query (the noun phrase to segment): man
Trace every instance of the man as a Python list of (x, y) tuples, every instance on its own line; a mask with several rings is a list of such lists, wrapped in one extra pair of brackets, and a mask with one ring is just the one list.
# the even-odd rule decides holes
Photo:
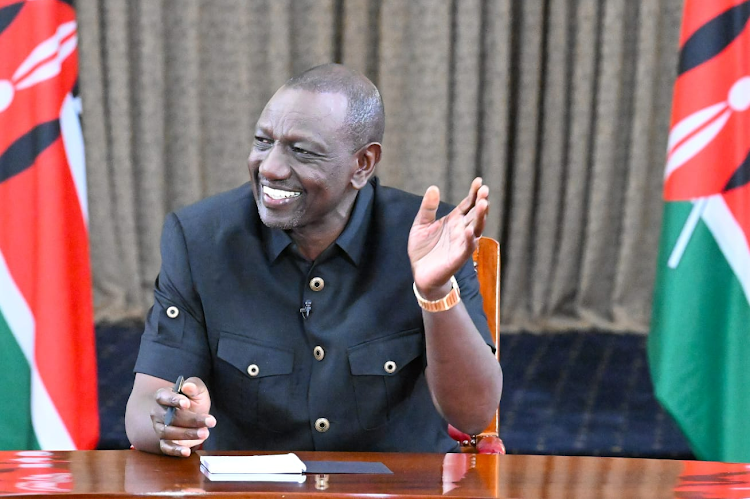
[[(250, 183), (168, 215), (162, 235), (162, 265), (136, 365), (134, 386), (126, 409), (126, 431), (136, 449), (185, 457), (200, 443), (207, 449), (256, 449), (446, 452), (457, 448), (445, 430), (447, 422), (470, 434), (482, 431), (496, 411), (502, 388), (502, 373), (494, 356), (471, 259), (488, 211), (488, 188), (475, 178), (465, 199), (452, 211), (440, 204), (438, 188), (430, 186), (423, 199), (379, 184), (373, 173), (381, 155), (384, 118), (382, 101), (376, 87), (363, 75), (334, 63), (313, 68), (289, 80), (268, 102), (257, 123), (253, 148), (248, 160)], [(175, 378), (188, 376), (180, 394), (171, 391)], [(166, 408), (176, 408), (170, 424), (165, 425)]]

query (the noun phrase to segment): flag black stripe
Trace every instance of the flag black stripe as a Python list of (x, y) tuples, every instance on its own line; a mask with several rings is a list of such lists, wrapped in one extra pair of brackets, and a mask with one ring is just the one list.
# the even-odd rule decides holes
[(743, 162), (737, 169), (724, 188), (723, 191), (727, 191), (733, 189), (738, 188), (750, 183), (750, 152)]
[(731, 8), (709, 21), (697, 30), (683, 45), (679, 58), (678, 76), (709, 60), (718, 54), (725, 48), (742, 32), (750, 17), (750, 0)]
[(60, 127), (59, 122), (56, 118), (55, 120), (40, 124), (16, 140), (0, 157), (0, 182), (4, 181), (32, 166), (36, 160), (37, 156), (53, 143), (60, 135)]
[(0, 34), (11, 24), (23, 6), (24, 2), (17, 2), (17, 3), (6, 6), (0, 9)]

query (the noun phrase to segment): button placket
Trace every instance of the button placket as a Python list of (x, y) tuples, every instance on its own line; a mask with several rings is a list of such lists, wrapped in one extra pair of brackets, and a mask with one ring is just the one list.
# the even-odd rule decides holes
[(316, 263), (309, 268), (302, 289), (303, 300), (309, 300), (312, 304), (312, 311), (308, 319), (303, 322), (303, 327), (312, 347), (313, 361), (312, 370), (309, 388), (309, 402), (308, 407), (313, 438), (316, 448), (329, 448), (331, 440), (337, 432), (331, 430), (331, 422), (327, 417), (315, 417), (323, 414), (336, 418), (336, 409), (331, 409), (330, 379), (326, 379), (326, 374), (334, 367), (331, 363), (331, 352), (327, 351), (329, 346), (327, 332), (320, 330), (319, 321), (325, 319), (326, 303), (329, 298), (332, 282), (325, 273), (327, 258)]

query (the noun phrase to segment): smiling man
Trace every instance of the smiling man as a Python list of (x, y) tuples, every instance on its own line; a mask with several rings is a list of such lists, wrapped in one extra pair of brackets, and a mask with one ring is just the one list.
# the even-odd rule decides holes
[[(269, 101), (258, 120), (248, 165), (251, 182), (168, 215), (162, 234), (162, 263), (136, 366), (134, 386), (126, 409), (126, 431), (136, 449), (188, 457), (196, 446), (220, 450), (319, 450), (449, 452), (458, 447), (447, 433), (447, 422), (470, 434), (481, 431), (495, 414), (502, 389), (502, 373), (495, 358), (470, 257), (483, 230), (488, 208), (488, 188), (475, 178), (465, 199), (455, 209), (440, 203), (438, 188), (431, 186), (422, 198), (380, 185), (374, 174), (381, 155), (384, 120), (382, 100), (375, 86), (364, 76), (340, 65), (329, 64), (313, 68), (289, 80)], [(178, 375), (186, 378), (180, 393), (172, 392)]]

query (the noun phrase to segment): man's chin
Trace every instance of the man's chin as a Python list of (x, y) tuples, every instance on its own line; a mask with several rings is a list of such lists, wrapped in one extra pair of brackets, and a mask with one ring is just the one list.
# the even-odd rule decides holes
[(296, 228), (298, 226), (300, 216), (293, 212), (280, 213), (276, 210), (270, 209), (256, 199), (256, 204), (259, 217), (264, 225), (272, 229), (288, 230)]
[(267, 213), (260, 213), (260, 217), (263, 224), (272, 229), (289, 230), (297, 228), (299, 225), (299, 219), (296, 217), (281, 217), (273, 216)]

